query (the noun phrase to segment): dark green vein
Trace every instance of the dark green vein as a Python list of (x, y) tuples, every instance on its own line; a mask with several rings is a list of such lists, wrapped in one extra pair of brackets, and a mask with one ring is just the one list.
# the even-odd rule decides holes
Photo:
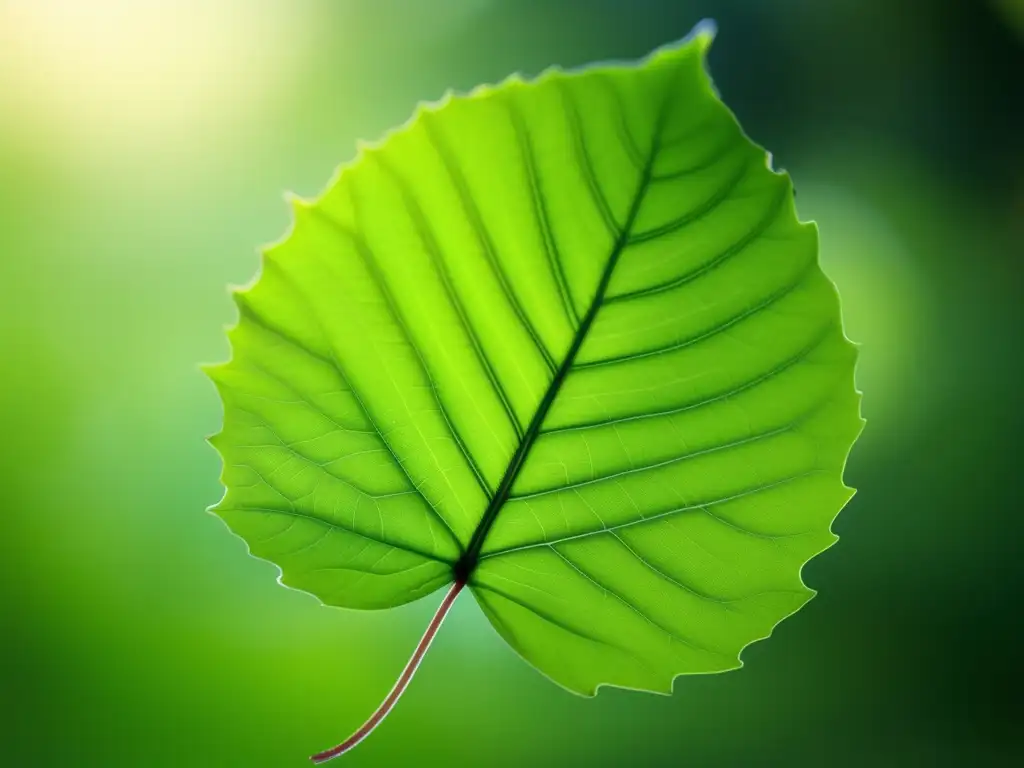
[(708, 647), (690, 637), (679, 634), (675, 629), (663, 622), (655, 620), (617, 590), (613, 589), (598, 579), (579, 564), (556, 547), (552, 545), (551, 550), (571, 568), (601, 591), (617, 600), (634, 613), (649, 624), (683, 645), (695, 650), (715, 656), (724, 656), (725, 654)]
[[(295, 524), (298, 522), (298, 518), (294, 518), (283, 528), (269, 536), (258, 540), (251, 539), (247, 539), (251, 550), (254, 551), (258, 548), (265, 549), (265, 545), (283, 536), (294, 528)], [(316, 538), (317, 543), (330, 534), (332, 529), (328, 529), (323, 533)]]
[[(610, 233), (619, 240), (621, 231), (597, 178), (591, 157), (584, 134), (581, 115), (571, 92), (561, 80), (554, 80), (561, 96), (571, 128), (575, 152), (585, 180), (591, 195)], [(649, 176), (649, 169), (643, 176)], [(645, 190), (648, 181), (644, 181)]]
[[(438, 510), (422, 492), (419, 485), (413, 481), (405, 465), (371, 414), (369, 409), (352, 383), (336, 354), (334, 354), (333, 348), (329, 346), (331, 356), (327, 360), (336, 370), (344, 385), (351, 393), (368, 423), (372, 426), (378, 437), (412, 487), (436, 517), (458, 543), (458, 536)], [(289, 274), (274, 260), (264, 259), (264, 269), (273, 268), (278, 274), (284, 284), (290, 287), (297, 297), (304, 298), (304, 293)], [(308, 307), (309, 316), (317, 323), (322, 336), (326, 339), (327, 335), (321, 321), (312, 308), (312, 303), (300, 300), (299, 305)], [(262, 326), (271, 330), (273, 327), (264, 321)], [(306, 349), (300, 343), (300, 349)]]
[(434, 554), (428, 553), (415, 547), (384, 540), (353, 529), (311, 513), (274, 508), (242, 506), (238, 507), (215, 507), (214, 512), (221, 513), (241, 512), (259, 514), (284, 515), (307, 519), (312, 521), (377, 544), (404, 551), (424, 558), (433, 561), (451, 565), (451, 562)]
[[(240, 319), (248, 319), (260, 328), (293, 346), (299, 351), (324, 363), (337, 373), (343, 384), (348, 387), (347, 381), (335, 365), (329, 354), (325, 354), (311, 348), (304, 342), (266, 320), (253, 306), (247, 294), (243, 293), (234, 293), (233, 298), (239, 312)], [(264, 272), (272, 262), (268, 260), (264, 265)]]
[(745, 248), (760, 237), (777, 220), (783, 209), (784, 203), (789, 197), (789, 185), (779, 183), (779, 187), (771, 204), (766, 212), (750, 231), (739, 240), (716, 257), (697, 269), (679, 277), (650, 287), (622, 293), (608, 298), (607, 303), (611, 304), (641, 297), (657, 294), (683, 286), (705, 275), (735, 256), (743, 252)]
[(686, 512), (703, 511), (715, 520), (749, 536), (769, 540), (805, 535), (806, 532), (783, 534), (766, 534), (746, 528), (711, 513), (709, 508), (736, 501), (818, 474), (829, 471), (815, 468), (768, 483), (744, 489), (733, 494), (708, 501), (689, 504), (609, 526), (586, 530), (555, 539), (530, 542), (489, 552), (480, 556), (479, 561), (483, 561), (514, 553), (542, 547), (552, 548), (556, 545), (641, 525), (672, 517)]
[[(335, 371), (346, 390), (356, 401), (367, 423), (373, 427), (371, 431), (359, 433), (374, 435), (396, 462), (412, 488), (418, 489), (402, 462), (383, 435), (354, 391), (340, 366), (333, 360), (311, 349), (285, 331), (269, 323), (255, 309), (243, 294), (235, 294), (235, 300), (240, 312), (240, 316), (248, 320), (268, 333), (293, 346), (299, 351), (323, 362), (328, 365)], [(310, 401), (306, 401), (315, 412), (345, 430), (343, 426), (339, 424)], [(246, 362), (264, 370), (252, 358)], [(424, 496), (424, 500), (436, 515), (434, 507)]]
[(421, 119), (428, 140), (437, 152), (455, 188), (461, 204), (482, 248), (486, 259), (507, 301), (513, 310), (521, 325), (527, 332), (552, 375), (557, 367), (551, 354), (525, 310), (498, 255), (493, 239), (485, 224), (455, 152), (434, 123), (433, 112), (424, 112)]
[(498, 588), (477, 582), (472, 582), (471, 587), (474, 591), (481, 590), (491, 593), (533, 614), (542, 620), (578, 638), (627, 655), (645, 666), (649, 666), (639, 658), (625, 648), (611, 643), (603, 639), (572, 626), (556, 616), (544, 610), (529, 604), (521, 599)]
[(745, 320), (775, 305), (800, 287), (815, 270), (818, 262), (816, 258), (812, 258), (799, 273), (797, 278), (770, 294), (761, 301), (733, 315), (718, 325), (687, 338), (679, 340), (663, 346), (633, 353), (579, 363), (575, 364), (575, 370), (585, 370), (623, 363), (666, 354), (691, 347), (716, 336)]
[(609, 474), (545, 489), (510, 496), (509, 501), (523, 501), (602, 483), (644, 472), (683, 463), (692, 459), (725, 451), (766, 440), (792, 430), (807, 416), (802, 414), (793, 422), (740, 439), (695, 451), (691, 451), (646, 465), (636, 466)]
[[(419, 495), (415, 488), (406, 488), (401, 491), (379, 494), (370, 492), (351, 479), (338, 472), (331, 470), (327, 466), (345, 457), (338, 457), (325, 462), (318, 461), (307, 454), (285, 443), (271, 426), (265, 426), (278, 440), (278, 444), (252, 445), (233, 444), (232, 449), (237, 450), (264, 450), (268, 451), (279, 450), (283, 451), (307, 465), (319, 469), (327, 475), (358, 493), (375, 500), (407, 495)], [(246, 409), (239, 409), (245, 412), (256, 415)]]
[[(354, 434), (369, 435), (376, 435), (376, 430), (351, 427), (344, 424), (326, 411), (298, 388), (260, 363), (253, 357), (238, 361), (240, 368), (250, 368), (250, 373), (268, 378), (300, 399), (292, 404), (300, 405), (304, 404), (314, 413), (332, 424), (340, 431)], [(233, 385), (221, 382), (226, 387), (237, 397), (246, 397), (264, 400), (271, 400), (260, 395), (238, 389)], [(258, 327), (277, 338), (282, 338), (274, 331), (269, 329), (247, 309), (246, 313)], [(339, 389), (338, 393), (352, 394), (348, 389)], [(332, 364), (329, 369), (337, 375), (336, 370)], [(290, 345), (297, 342), (288, 340), (283, 340)], [(274, 402), (285, 403), (286, 401), (274, 400)]]
[(811, 342), (791, 357), (781, 362), (776, 366), (736, 386), (709, 397), (701, 398), (662, 410), (650, 413), (643, 413), (589, 422), (584, 422), (541, 430), (543, 434), (552, 434), (598, 428), (625, 422), (645, 420), (669, 416), (703, 407), (733, 397), (770, 379), (801, 363), (823, 344), (836, 326), (834, 322), (829, 322)]
[(660, 238), (679, 230), (699, 220), (717, 208), (720, 204), (731, 196), (750, 169), (750, 162), (745, 160), (723, 186), (704, 202), (695, 208), (688, 211), (674, 220), (646, 231), (633, 235), (629, 244), (634, 245)]
[(744, 146), (743, 134), (737, 130), (720, 146), (715, 148), (708, 156), (688, 166), (669, 172), (658, 173), (652, 176), (652, 181), (656, 183), (666, 183), (713, 167), (739, 147)]
[[(486, 498), (490, 499), (493, 494), (449, 413), (424, 356), (412, 337), (410, 326), (403, 314), (389, 286), (385, 275), (364, 237), (357, 231), (351, 230), (317, 205), (308, 209), (314, 216), (348, 240), (367, 270), (384, 299), (390, 315), (408, 347), (413, 351), (423, 375), (427, 382), (439, 411), (460, 452)], [(359, 227), (360, 213), (359, 198), (354, 187), (350, 186), (351, 199), (357, 228)]]
[(667, 113), (668, 99), (666, 94), (655, 129), (650, 155), (636, 189), (626, 221), (610, 253), (590, 306), (582, 320), (571, 345), (539, 405), (509, 464), (496, 492), (474, 533), (466, 550), (456, 567), (456, 577), (466, 581), (476, 567), (483, 544), (501, 509), (504, 505), (532, 447), (541, 432), (543, 423), (575, 361), (602, 304), (616, 266), (629, 241), (629, 235), (649, 185), (652, 166), (658, 151), (658, 143)]
[[(709, 124), (722, 117), (723, 111), (711, 109), (706, 115), (676, 135), (671, 137), (664, 137), (660, 144), (661, 149), (666, 152), (669, 152), (684, 142), (702, 133), (710, 131)], [(739, 127), (735, 120), (730, 120), (731, 125), (738, 129)]]
[(644, 557), (621, 536), (615, 531), (606, 531), (609, 535), (625, 549), (641, 564), (660, 578), (681, 590), (699, 599), (720, 605), (726, 610), (735, 611), (731, 604), (743, 599), (725, 599), (697, 589), (679, 580), (665, 570), (657, 566)]
[(567, 491), (575, 491), (580, 488), (615, 480), (652, 470), (683, 463), (692, 459), (734, 449), (742, 446), (755, 444), (768, 439), (797, 430), (820, 413), (835, 400), (835, 390), (829, 390), (824, 397), (821, 397), (786, 423), (748, 436), (702, 449), (690, 451), (642, 466), (634, 466), (605, 475), (584, 480), (511, 496), (509, 501), (524, 501)]
[[(407, 568), (402, 568), (395, 570), (374, 570), (375, 566), (371, 566), (367, 569), (351, 566), (326, 566), (304, 571), (303, 574), (311, 574), (325, 572), (346, 572), (358, 574), (365, 576), (389, 577), (403, 575), (422, 568), (431, 566), (436, 567), (435, 563), (427, 562), (422, 562)], [(430, 580), (438, 580), (439, 576), (433, 575)], [(447, 571), (444, 576), (447, 578)]]
[(628, 124), (628, 111), (624, 103), (621, 93), (612, 76), (604, 75), (597, 78), (599, 82), (606, 86), (612, 97), (619, 117), (617, 127), (623, 144), (630, 159), (638, 171), (642, 172), (645, 164), (644, 154), (638, 146)]
[(508, 109), (520, 149), (527, 175), (534, 212), (542, 236), (546, 256), (560, 293), (563, 307), (570, 326), (575, 332), (580, 321), (571, 293), (559, 252), (551, 227), (546, 199), (541, 189), (539, 171), (528, 126), (516, 98), (510, 95), (501, 99)]
[(461, 325), (493, 390), (498, 396), (511, 426), (520, 442), (524, 433), (504, 386), (497, 374), (495, 367), (475, 328), (471, 322), (464, 304), (455, 287), (450, 270), (445, 260), (423, 209), (405, 177), (392, 167), (380, 151), (368, 153), (364, 157), (374, 159), (397, 186), (422, 242), (441, 281), (447, 297), (458, 317)]

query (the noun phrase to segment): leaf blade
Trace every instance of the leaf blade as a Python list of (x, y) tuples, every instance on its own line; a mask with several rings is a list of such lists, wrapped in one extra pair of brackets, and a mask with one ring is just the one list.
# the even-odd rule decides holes
[[(638, 64), (549, 72), (530, 84), (518, 78), (431, 106), (344, 169), (318, 201), (298, 205), (292, 234), (266, 254), (261, 279), (240, 296), (237, 335), (275, 332), (267, 314), (289, 320), (269, 347), (236, 346), (225, 386), (226, 426), (219, 440), (229, 492), (218, 510), (261, 556), (303, 571), (297, 582), (323, 598), (322, 574), (332, 574), (331, 603), (364, 607), (398, 605), (454, 579), (466, 580), (496, 629), (527, 661), (570, 690), (590, 695), (604, 684), (666, 692), (677, 674), (735, 669), (743, 649), (813, 596), (800, 577), (801, 565), (835, 541), (830, 522), (852, 494), (841, 481), (847, 453), (862, 426), (853, 378), (855, 350), (842, 333), (836, 291), (817, 265), (817, 230), (796, 218), (789, 178), (774, 171), (716, 95), (702, 65), (711, 36), (700, 33), (687, 43), (662, 49)], [(237, 437), (247, 410), (283, 403), (308, 432), (324, 393), (259, 374), (281, 350), (303, 351), (322, 379), (333, 365), (349, 411), (319, 414), (342, 438), (294, 432), (259, 445)], [(239, 521), (245, 513), (286, 508), (338, 530), (344, 542), (313, 570), (302, 556), (322, 545), (311, 541), (291, 560), (274, 548), (296, 534), (286, 521), (260, 543)], [(262, 466), (268, 474), (248, 497), (242, 487)], [(334, 505), (328, 515), (317, 495), (325, 486)], [(346, 473), (345, 461), (360, 467), (358, 479)], [(280, 417), (258, 412), (264, 425)]]

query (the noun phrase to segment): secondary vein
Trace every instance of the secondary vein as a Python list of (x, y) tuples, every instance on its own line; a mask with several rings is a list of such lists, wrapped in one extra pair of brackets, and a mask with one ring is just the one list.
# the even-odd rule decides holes
[(667, 93), (655, 129), (650, 152), (625, 222), (618, 235), (598, 284), (594, 297), (576, 332), (571, 345), (558, 369), (513, 456), (499, 485), (471, 539), (469, 545), (455, 567), (456, 579), (468, 580), (478, 564), (484, 542), (500, 511), (510, 496), (512, 488), (536, 439), (540, 435), (542, 426), (566, 378), (572, 369), (576, 358), (604, 300), (615, 268), (622, 253), (630, 243), (630, 235), (652, 177), (653, 164), (658, 152), (669, 100)]

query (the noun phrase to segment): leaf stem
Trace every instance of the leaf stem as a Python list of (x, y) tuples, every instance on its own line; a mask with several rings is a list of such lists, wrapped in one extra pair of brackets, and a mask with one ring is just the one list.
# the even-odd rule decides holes
[(352, 749), (363, 740), (381, 723), (398, 701), (412, 679), (439, 629), (466, 582), (461, 579), (457, 579), (441, 603), (411, 657), (391, 691), (381, 704), (368, 720), (345, 741), (334, 747), (311, 756), (311, 761), (315, 764), (320, 764), (339, 756)]

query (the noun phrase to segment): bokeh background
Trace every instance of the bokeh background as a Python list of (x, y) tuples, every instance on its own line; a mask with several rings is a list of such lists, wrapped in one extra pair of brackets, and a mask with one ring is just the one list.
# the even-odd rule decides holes
[(416, 102), (518, 71), (640, 55), (712, 16), (720, 26), (710, 63), (718, 88), (749, 131), (795, 179), (800, 214), (821, 224), (823, 263), (843, 294), (848, 334), (864, 344), (858, 375), (869, 425), (851, 457), (847, 481), (861, 490), (835, 524), (843, 540), (804, 571), (819, 598), (745, 653), (746, 669), (721, 676), (680, 678), (670, 699), (612, 689), (586, 701), (559, 690), (512, 654), (469, 598), (459, 602), (410, 691), (388, 721), (345, 762), (352, 766), (996, 766), (1024, 764), (1024, 697), (1019, 686), (1024, 560), (1021, 491), (1024, 231), (1024, 3), (1017, 0), (664, 0), (0, 0), (0, 766), (301, 766), (307, 754), (345, 737), (388, 691), (441, 595), (382, 614), (336, 611), (275, 583), (274, 567), (254, 559), (205, 508), (220, 497), (218, 457), (203, 439), (219, 427), (220, 402), (197, 366), (224, 358), (233, 310), (225, 286), (247, 281), (256, 270), (258, 245), (278, 238), (289, 221), (282, 191), (313, 195), (355, 146), (407, 118)]

